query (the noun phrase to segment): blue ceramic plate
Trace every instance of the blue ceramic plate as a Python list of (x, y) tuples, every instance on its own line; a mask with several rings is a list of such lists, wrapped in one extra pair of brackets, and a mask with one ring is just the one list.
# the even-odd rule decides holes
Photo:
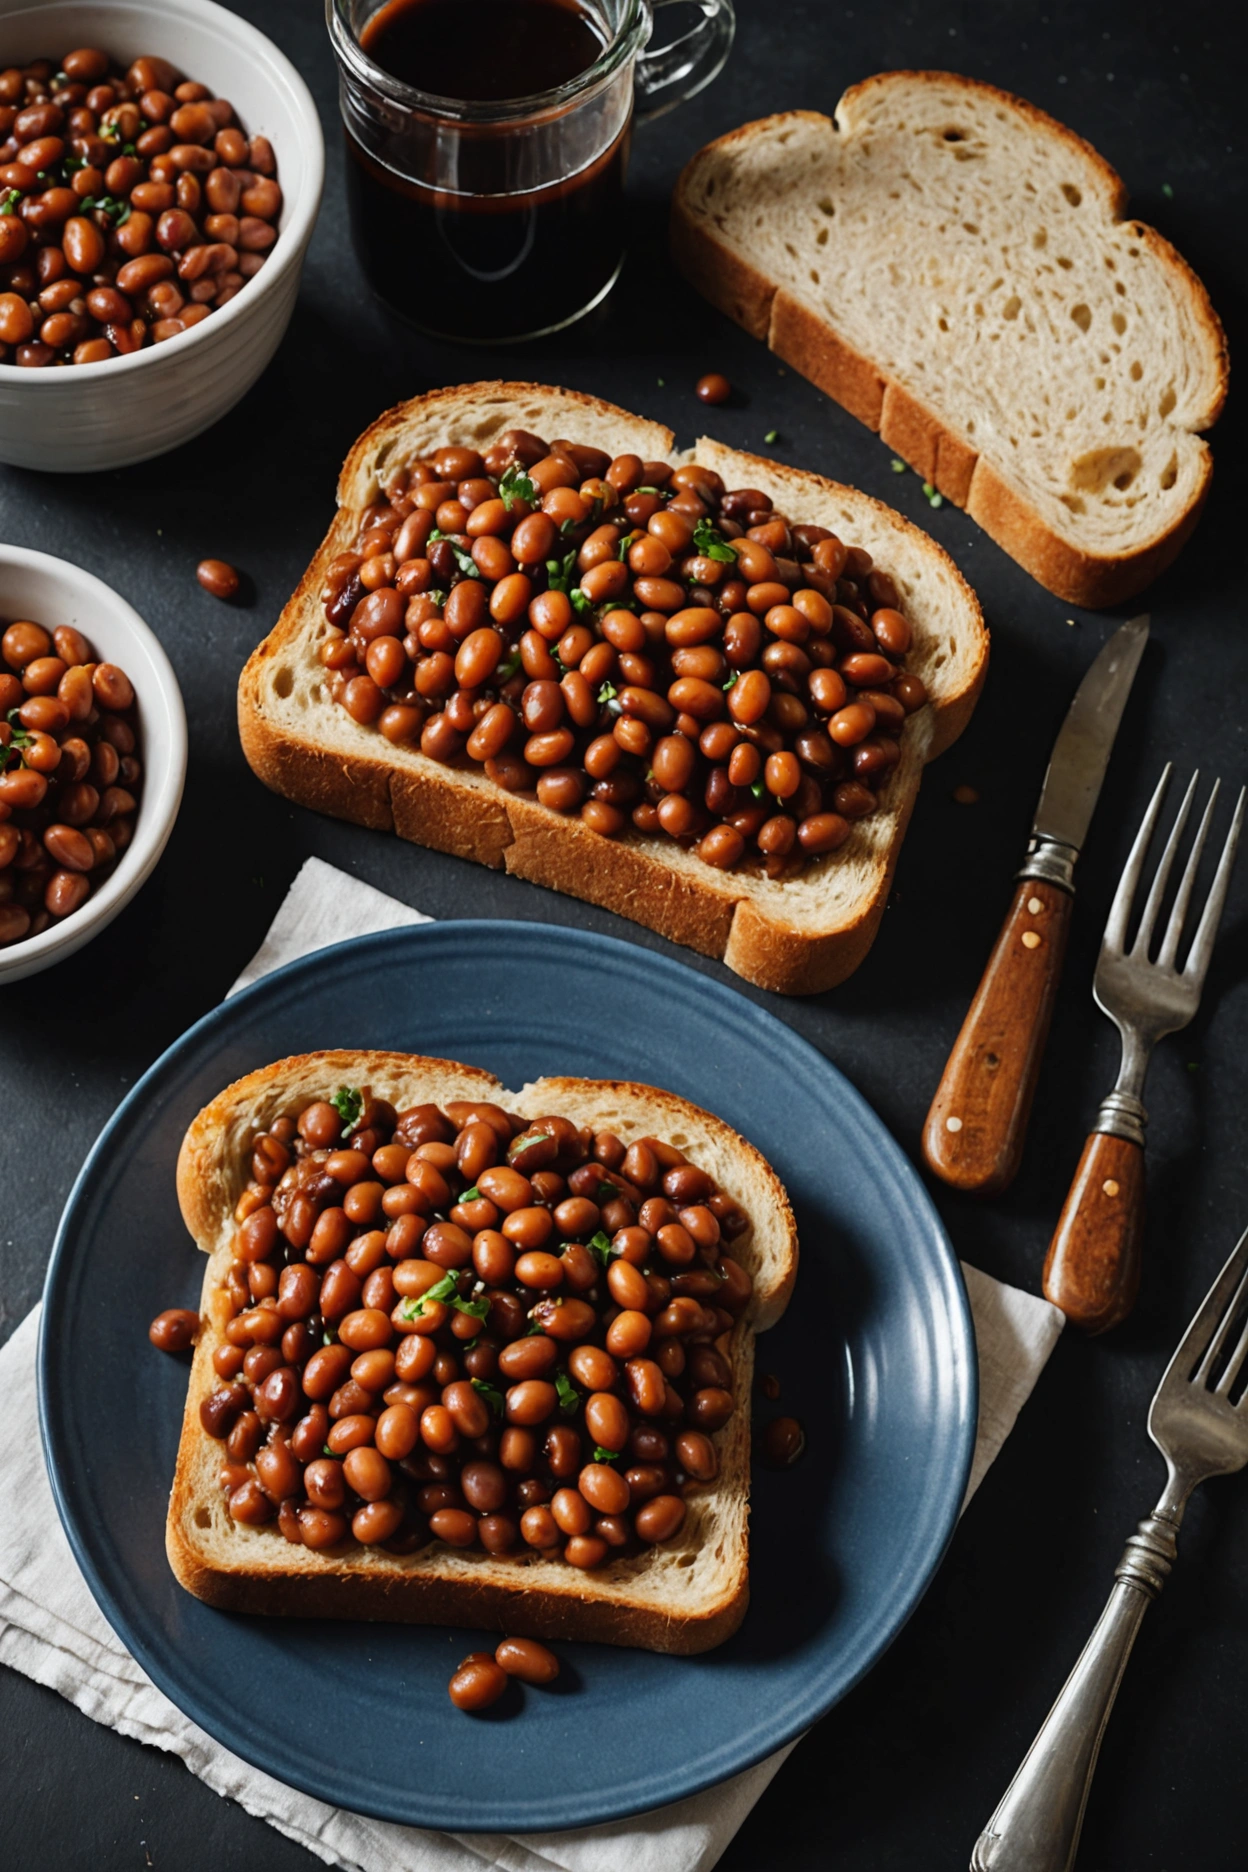
[[(324, 1801), (396, 1822), (456, 1830), (554, 1829), (602, 1822), (687, 1796), (757, 1762), (818, 1719), (872, 1666), (914, 1609), (946, 1548), (965, 1489), (977, 1417), (973, 1328), (956, 1260), (918, 1177), (863, 1099), (819, 1053), (747, 998), (654, 952), (556, 926), (452, 921), (373, 935), (297, 961), (214, 1011), (176, 1043), (129, 1094), (92, 1151), (68, 1202), (47, 1278), (40, 1355), (40, 1396), (46, 1454), (60, 1513), (84, 1575), (109, 1621), (154, 1681), (190, 1717), (246, 1761)], [(740, 1633), (718, 1650), (689, 1660), (607, 1647), (563, 1645), (560, 1684), (474, 1721), (450, 1708), (445, 1684), (477, 1634), (436, 1628), (260, 1620), (213, 1611), (176, 1586), (164, 1554), (164, 1523), (185, 1394), (187, 1365), (151, 1351), (145, 1327), (162, 1307), (198, 1305), (203, 1266), (180, 1221), (172, 1174), (182, 1133), (199, 1108), (234, 1078), (285, 1055), (325, 1047), (398, 1048), (480, 1064), (513, 1088), (546, 1073), (651, 1081), (708, 1106), (750, 1138), (774, 1164), (794, 1201), (803, 1253), (795, 1302), (760, 1346), (760, 1366), (782, 1375), (784, 1408), (805, 1422), (809, 1449), (794, 1471), (757, 1474), (752, 1492), (752, 1605)]]

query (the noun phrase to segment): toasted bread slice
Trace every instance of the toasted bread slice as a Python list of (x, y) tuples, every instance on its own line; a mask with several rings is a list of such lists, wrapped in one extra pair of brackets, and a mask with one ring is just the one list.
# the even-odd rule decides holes
[(900, 72), (876, 76), (845, 91), (834, 118), (799, 110), (752, 122), (704, 147), (686, 166), (674, 193), (671, 239), (675, 261), (701, 292), (869, 426), (1050, 590), (1075, 605), (1113, 605), (1143, 587), (1172, 560), (1194, 526), (1209, 485), (1212, 456), (1199, 434), (1214, 422), (1226, 397), (1227, 363), (1223, 331), (1200, 281), (1164, 237), (1126, 216), (1126, 191), (1118, 176), (1088, 143), (1038, 109), (991, 86), (943, 72)]
[[(167, 1523), (166, 1550), (180, 1584), (214, 1606), (252, 1613), (478, 1626), (547, 1639), (585, 1639), (673, 1653), (693, 1653), (715, 1646), (736, 1631), (748, 1604), (749, 1403), (755, 1334), (780, 1318), (792, 1291), (799, 1257), (795, 1226), (785, 1189), (761, 1153), (717, 1117), (666, 1091), (642, 1085), (566, 1078), (544, 1078), (510, 1095), (491, 1074), (469, 1065), (396, 1053), (328, 1051), (282, 1060), (236, 1081), (199, 1113), (186, 1134), (177, 1165), (177, 1190), (186, 1225), (209, 1259), (204, 1281), (201, 1334), (196, 1345)], [(690, 1497), (686, 1523), (679, 1537), (639, 1558), (612, 1562), (590, 1575), (533, 1552), (502, 1558), (436, 1543), (402, 1558), (375, 1547), (322, 1553), (291, 1545), (272, 1527), (246, 1527), (231, 1520), (217, 1482), (222, 1447), (201, 1429), (198, 1406), (218, 1382), (211, 1363), (229, 1315), (218, 1294), (233, 1254), (235, 1206), (247, 1180), (251, 1141), (257, 1132), (342, 1082), (363, 1084), (398, 1107), (462, 1099), (500, 1103), (531, 1117), (559, 1114), (628, 1139), (653, 1134), (677, 1145), (747, 1209), (753, 1227), (733, 1243), (733, 1254), (754, 1276), (754, 1298), (727, 1345), (739, 1407), (716, 1439), (721, 1471), (713, 1486)]]
[(987, 672), (987, 635), (976, 597), (942, 548), (891, 509), (854, 489), (702, 440), (691, 455), (735, 484), (762, 489), (796, 522), (823, 524), (867, 551), (895, 578), (915, 637), (906, 662), (927, 684), (931, 703), (906, 723), (900, 761), (883, 792), (881, 811), (857, 824), (843, 849), (813, 861), (799, 877), (780, 881), (715, 870), (670, 840), (632, 832), (608, 841), (585, 825), (495, 786), (479, 767), (441, 765), (354, 722), (329, 696), (318, 651), (328, 631), (319, 596), (327, 563), (354, 540), (362, 510), (375, 500), (387, 472), (448, 442), (485, 449), (502, 430), (517, 426), (651, 459), (677, 460), (670, 431), (589, 396), (540, 385), (477, 383), (431, 393), (385, 413), (353, 446), (339, 479), (339, 511), (300, 586), (242, 672), (237, 700), (244, 753), (261, 780), (299, 803), (489, 865), (606, 907), (727, 965), (759, 986), (786, 993), (816, 993), (846, 978), (866, 955), (880, 920), (924, 763), (951, 743), (967, 723)]

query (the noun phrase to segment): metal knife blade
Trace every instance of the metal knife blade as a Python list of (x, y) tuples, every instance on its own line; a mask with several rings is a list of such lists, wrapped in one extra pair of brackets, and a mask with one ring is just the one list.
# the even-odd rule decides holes
[(1033, 838), (1048, 840), (1078, 850), (1082, 847), (1099, 795), (1120, 722), (1149, 633), (1149, 616), (1144, 614), (1123, 623), (1103, 647), (1080, 683), (1054, 744), (1033, 824)]

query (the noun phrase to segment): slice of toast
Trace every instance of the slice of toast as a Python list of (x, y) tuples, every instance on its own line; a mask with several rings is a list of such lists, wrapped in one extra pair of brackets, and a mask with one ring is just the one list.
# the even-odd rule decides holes
[(238, 719), (244, 753), (258, 776), (279, 793), (310, 807), (500, 869), (608, 908), (727, 965), (752, 983), (783, 993), (815, 993), (844, 980), (866, 955), (880, 921), (924, 763), (948, 746), (966, 726), (986, 675), (988, 639), (976, 597), (946, 553), (924, 533), (881, 503), (851, 488), (702, 440), (690, 457), (719, 471), (730, 485), (757, 486), (797, 523), (825, 524), (850, 544), (865, 547), (895, 580), (915, 636), (906, 664), (926, 683), (931, 701), (905, 724), (900, 758), (874, 815), (857, 823), (846, 847), (811, 862), (799, 877), (779, 881), (715, 870), (671, 840), (631, 831), (613, 841), (523, 795), (504, 793), (477, 767), (442, 765), (353, 721), (330, 697), (317, 651), (329, 631), (319, 597), (326, 565), (356, 537), (360, 515), (395, 468), (449, 443), (485, 450), (498, 433), (515, 426), (649, 459), (678, 460), (671, 431), (589, 396), (544, 386), (497, 381), (436, 391), (388, 411), (353, 445), (339, 479), (337, 515), (300, 585), (239, 678)]
[(704, 147), (687, 165), (674, 192), (671, 237), (674, 261), (704, 295), (874, 430), (923, 477), (960, 506), (1044, 586), (1073, 604), (1111, 605), (1138, 591), (1170, 563), (1194, 526), (1209, 486), (1212, 456), (1199, 434), (1214, 422), (1226, 397), (1227, 361), (1223, 331), (1200, 280), (1163, 236), (1126, 216), (1126, 190), (1092, 146), (1040, 110), (989, 85), (945, 73), (903, 71), (876, 76), (845, 91), (834, 118), (797, 110), (752, 122)]
[[(198, 1114), (187, 1131), (177, 1164), (177, 1190), (186, 1226), (209, 1259), (204, 1281), (201, 1332), (196, 1345), (166, 1529), (167, 1554), (179, 1583), (209, 1604), (251, 1613), (465, 1625), (548, 1639), (585, 1639), (673, 1653), (695, 1653), (720, 1643), (737, 1629), (748, 1605), (748, 1499), (753, 1336), (781, 1317), (793, 1289), (799, 1256), (795, 1225), (785, 1189), (762, 1155), (720, 1119), (669, 1092), (642, 1085), (566, 1078), (540, 1079), (513, 1096), (484, 1070), (447, 1061), (387, 1052), (326, 1051), (282, 1060), (234, 1082)], [(251, 1142), (257, 1132), (342, 1083), (363, 1084), (398, 1108), (460, 1099), (498, 1103), (528, 1116), (561, 1115), (629, 1140), (651, 1134), (675, 1144), (745, 1208), (753, 1227), (733, 1242), (732, 1254), (754, 1277), (753, 1297), (727, 1348), (738, 1406), (716, 1440), (721, 1470), (714, 1484), (689, 1496), (686, 1524), (677, 1538), (639, 1558), (615, 1561), (590, 1574), (532, 1551), (504, 1558), (435, 1543), (402, 1557), (376, 1547), (317, 1553), (288, 1543), (274, 1526), (250, 1528), (232, 1520), (217, 1481), (223, 1447), (200, 1428), (199, 1405), (218, 1383), (211, 1362), (230, 1314), (219, 1291), (234, 1252), (236, 1204), (248, 1180)]]

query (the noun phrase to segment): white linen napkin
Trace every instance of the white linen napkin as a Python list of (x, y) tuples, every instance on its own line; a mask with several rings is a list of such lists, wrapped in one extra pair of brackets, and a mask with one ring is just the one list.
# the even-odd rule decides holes
[[(242, 1761), (189, 1721), (155, 1688), (109, 1627), (81, 1576), (59, 1521), (43, 1462), (38, 1424), (35, 1364), (39, 1308), (34, 1308), (0, 1352), (0, 1393), (7, 1401), (6, 1435), (0, 1442), (0, 1497), (9, 1507), (0, 1522), (0, 1662), (59, 1692), (87, 1716), (134, 1739), (177, 1754), (195, 1775), (331, 1865), (373, 1872), (709, 1872), (795, 1745), (700, 1795), (625, 1821), (575, 1831), (513, 1836), (430, 1832), (386, 1823), (325, 1805), (278, 1782)], [(972, 1495), (1003, 1444), (1059, 1336), (1063, 1317), (1053, 1306), (963, 1265), (977, 1336), (980, 1370), (980, 1404), (977, 1441), (966, 1499)], [(351, 935), (431, 920), (313, 857), (297, 875), (260, 949), (231, 993), (288, 961)]]

